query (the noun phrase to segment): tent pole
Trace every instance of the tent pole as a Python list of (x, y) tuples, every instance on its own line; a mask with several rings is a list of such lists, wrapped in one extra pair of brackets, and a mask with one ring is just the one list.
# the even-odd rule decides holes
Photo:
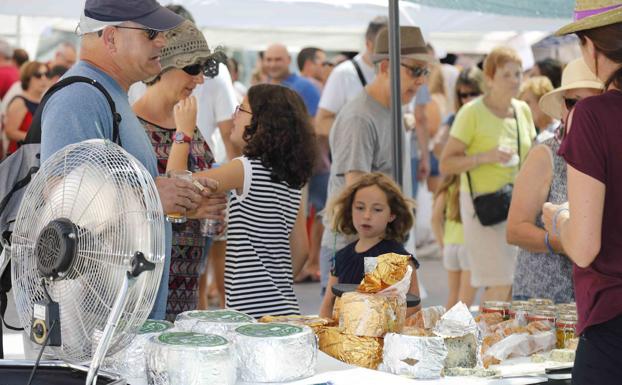
[(389, 0), (389, 42), (391, 94), (391, 111), (393, 134), (393, 178), (401, 188), (403, 184), (403, 171), (402, 158), (403, 154), (402, 131), (402, 117), (400, 87), (400, 59), (399, 0)]
[(22, 47), (21, 42), (21, 36), (22, 32), (21, 23), (22, 16), (21, 15), (17, 15), (16, 36), (16, 47)]

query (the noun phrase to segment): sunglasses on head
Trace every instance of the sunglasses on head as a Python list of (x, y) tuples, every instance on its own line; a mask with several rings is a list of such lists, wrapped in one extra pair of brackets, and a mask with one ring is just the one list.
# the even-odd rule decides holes
[(209, 59), (203, 64), (199, 63), (187, 66), (182, 68), (182, 70), (191, 76), (195, 76), (203, 73), (204, 76), (212, 78), (218, 76), (219, 72), (219, 62), (213, 59)]
[(576, 104), (579, 100), (580, 99), (572, 98), (565, 98), (564, 96), (563, 100), (565, 105), (568, 110), (572, 110)]
[(154, 29), (139, 27), (119, 26), (115, 26), (116, 28), (127, 29), (141, 30), (146, 32), (148, 40), (154, 40), (158, 35), (161, 31), (154, 30)]
[(477, 97), (481, 95), (481, 93), (477, 92), (470, 92), (466, 93), (458, 93), (459, 98), (463, 99), (466, 98), (472, 98)]
[(408, 65), (404, 63), (400, 63), (400, 65), (409, 70), (410, 75), (414, 78), (418, 78), (422, 76), (428, 76), (430, 72), (428, 68), (427, 67), (411, 66)]

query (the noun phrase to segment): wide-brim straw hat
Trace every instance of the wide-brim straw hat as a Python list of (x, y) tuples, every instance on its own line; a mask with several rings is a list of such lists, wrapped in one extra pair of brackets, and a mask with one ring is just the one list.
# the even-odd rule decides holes
[[(400, 26), (400, 58), (410, 58), (426, 62), (432, 62), (433, 58), (428, 52), (425, 40), (419, 27), (411, 26)], [(387, 27), (380, 30), (375, 40), (372, 60), (375, 62), (389, 58), (389, 32)]]
[(547, 93), (540, 98), (539, 105), (542, 111), (554, 118), (560, 120), (562, 117), (562, 111), (563, 95), (565, 91), (573, 89), (588, 88), (600, 90), (604, 90), (604, 85), (591, 71), (582, 58), (578, 58), (568, 63), (562, 74), (561, 86)]
[(611, 0), (576, 0), (574, 15), (574, 21), (558, 30), (555, 34), (559, 36), (585, 30), (592, 29), (616, 23), (622, 22), (622, 2)]

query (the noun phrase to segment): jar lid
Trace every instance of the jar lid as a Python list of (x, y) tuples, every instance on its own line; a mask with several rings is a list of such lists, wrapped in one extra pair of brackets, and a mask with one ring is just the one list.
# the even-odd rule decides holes
[(509, 302), (501, 301), (484, 301), (482, 305), (482, 308), (496, 309), (507, 309), (511, 306)]
[(551, 299), (543, 298), (531, 298), (527, 301), (530, 303), (534, 305), (553, 305), (554, 303), (555, 302)]

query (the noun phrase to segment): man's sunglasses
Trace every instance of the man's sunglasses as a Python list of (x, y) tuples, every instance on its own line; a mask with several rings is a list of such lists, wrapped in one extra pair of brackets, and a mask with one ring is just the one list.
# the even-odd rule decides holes
[(470, 92), (468, 93), (458, 93), (459, 98), (463, 99), (468, 98), (472, 98), (480, 96), (482, 94), (479, 92)]
[(137, 27), (121, 26), (115, 26), (116, 28), (127, 29), (141, 30), (146, 32), (148, 40), (154, 40), (158, 35), (161, 31), (156, 30), (148, 28)]
[(428, 76), (430, 72), (428, 68), (427, 67), (411, 66), (408, 65), (404, 63), (400, 63), (400, 65), (409, 70), (410, 75), (414, 78), (418, 78), (422, 76)]
[(576, 104), (579, 100), (580, 99), (572, 98), (565, 98), (564, 96), (563, 100), (565, 105), (568, 110), (572, 110)]
[(216, 77), (219, 72), (219, 62), (213, 59), (208, 59), (204, 64), (200, 64), (200, 63), (183, 67), (182, 70), (191, 76), (198, 76), (201, 72), (205, 76), (212, 78)]

